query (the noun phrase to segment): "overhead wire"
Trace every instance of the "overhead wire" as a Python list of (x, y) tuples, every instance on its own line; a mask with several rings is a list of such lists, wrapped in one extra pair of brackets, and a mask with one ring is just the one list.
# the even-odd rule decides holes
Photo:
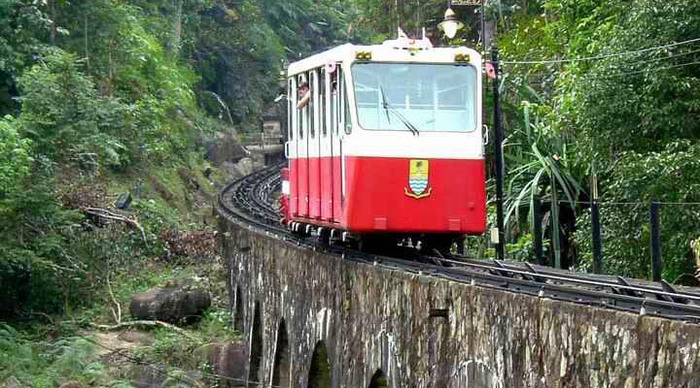
[(700, 42), (700, 38), (697, 38), (689, 40), (657, 46), (636, 50), (607, 54), (585, 57), (565, 59), (555, 59), (533, 60), (505, 60), (499, 62), (502, 64), (551, 64), (570, 63), (584, 61), (598, 60), (610, 58), (637, 54), (685, 45)]
[(598, 200), (594, 201), (587, 200), (577, 201), (572, 201), (563, 199), (565, 200), (557, 200), (557, 204), (569, 204), (573, 205), (582, 204), (589, 204), (593, 202), (599, 205), (610, 205), (633, 206), (648, 206), (652, 204), (656, 204), (668, 206), (700, 206), (700, 202), (692, 202), (670, 201), (656, 201), (652, 200), (648, 201), (602, 201)]

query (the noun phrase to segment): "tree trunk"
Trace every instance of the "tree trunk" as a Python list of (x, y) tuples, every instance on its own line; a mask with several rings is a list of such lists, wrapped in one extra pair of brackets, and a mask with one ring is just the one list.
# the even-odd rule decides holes
[(53, 46), (55, 43), (55, 39), (57, 35), (57, 17), (56, 4), (55, 4), (57, 0), (50, 0), (51, 25), (50, 32), (50, 42)]
[(174, 12), (172, 24), (172, 33), (170, 43), (170, 51), (173, 56), (179, 55), (180, 45), (181, 45), (182, 27), (182, 0), (172, 0), (172, 4)]
[(90, 63), (89, 46), (88, 25), (88, 15), (87, 12), (84, 18), (84, 47), (86, 63), (86, 71), (89, 76), (90, 73)]

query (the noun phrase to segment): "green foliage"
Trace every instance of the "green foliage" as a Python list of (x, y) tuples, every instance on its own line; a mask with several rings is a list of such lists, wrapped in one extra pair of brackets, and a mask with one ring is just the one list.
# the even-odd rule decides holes
[(48, 32), (51, 23), (37, 2), (22, 0), (0, 0), (0, 115), (17, 113), (18, 106), (13, 99), (17, 93), (16, 79), (32, 61), (32, 56), (41, 51), (44, 46), (39, 38), (43, 33)]
[(4, 212), (3, 199), (13, 195), (20, 191), (22, 181), (31, 173), (31, 142), (27, 139), (22, 138), (17, 130), (14, 120), (11, 116), (0, 119), (0, 218)]
[[(605, 272), (633, 277), (651, 277), (649, 205), (652, 201), (672, 203), (661, 208), (662, 253), (664, 261), (664, 277), (672, 281), (684, 273), (694, 273), (690, 242), (700, 236), (700, 205), (681, 205), (680, 203), (699, 203), (700, 196), (700, 146), (684, 141), (667, 144), (664, 151), (647, 153), (627, 152), (621, 154), (617, 166), (605, 183), (607, 196), (619, 202), (630, 203), (618, 205), (604, 205), (601, 211), (603, 223), (603, 251)], [(590, 252), (590, 214), (584, 214), (576, 221), (579, 229), (575, 239), (585, 252)], [(592, 264), (590, 254), (582, 258), (582, 268), (589, 270)]]
[(36, 152), (57, 161), (72, 161), (84, 168), (94, 169), (102, 161), (111, 166), (118, 166), (124, 162), (124, 145), (115, 137), (110, 135), (107, 125), (120, 121), (123, 109), (117, 101), (98, 98), (93, 82), (79, 70), (76, 56), (57, 49), (51, 49), (42, 59), (41, 63), (33, 66), (24, 73), (18, 80), (23, 95), (20, 99), (22, 106), (20, 122), (24, 132), (34, 143)]
[(24, 385), (39, 388), (52, 388), (69, 381), (73, 381), (86, 386), (91, 385), (103, 378), (106, 373), (106, 367), (96, 361), (95, 355), (96, 347), (91, 341), (81, 337), (65, 337), (54, 342), (32, 340), (8, 325), (0, 324), (0, 352), (4, 356), (0, 358), (0, 381), (4, 381), (10, 377), (14, 377)]
[[(586, 204), (595, 193), (601, 202), (640, 203), (636, 205), (602, 205), (604, 269), (609, 273), (640, 277), (650, 277), (648, 202), (653, 201), (692, 202), (700, 178), (692, 173), (697, 150), (691, 144), (698, 139), (698, 86), (698, 44), (673, 46), (652, 50), (647, 48), (692, 39), (700, 28), (700, 5), (693, 1), (659, 3), (651, 0), (540, 0), (526, 2), (526, 8), (516, 8), (522, 3), (513, 1), (498, 2), (503, 8), (498, 10), (501, 54), (508, 60), (562, 59), (566, 60), (504, 65), (502, 93), (505, 99), (504, 115), (508, 141), (506, 149), (509, 211), (514, 240), (532, 231), (532, 225), (523, 224), (518, 209), (529, 205), (528, 198), (536, 191), (546, 199), (562, 201), (558, 207), (551, 200), (543, 218), (549, 223), (560, 223), (560, 234), (548, 227), (552, 254), (557, 255), (558, 236), (576, 268), (591, 269), (590, 215)], [(694, 222), (696, 209), (691, 206), (669, 205), (662, 208), (662, 247), (665, 264), (664, 277), (670, 281), (691, 270), (689, 242), (698, 235), (698, 225)], [(551, 179), (553, 171), (559, 171), (562, 179)], [(594, 59), (565, 61), (585, 57)], [(545, 163), (556, 158), (557, 164)]]

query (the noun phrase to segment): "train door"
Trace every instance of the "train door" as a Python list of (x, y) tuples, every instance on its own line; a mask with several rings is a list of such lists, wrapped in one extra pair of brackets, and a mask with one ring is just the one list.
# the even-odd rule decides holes
[(291, 77), (288, 81), (288, 91), (287, 95), (288, 109), (288, 133), (286, 146), (286, 150), (289, 166), (290, 197), (289, 198), (290, 213), (293, 217), (298, 215), (298, 166), (297, 143), (298, 123), (297, 119), (298, 113), (296, 106), (297, 96), (296, 79)]
[(322, 112), (321, 126), (320, 130), (321, 136), (321, 218), (325, 221), (333, 221), (333, 191), (332, 158), (332, 127), (331, 106), (332, 97), (331, 88), (331, 78), (335, 65), (331, 65), (321, 70), (320, 89), (320, 112)]
[(321, 217), (321, 193), (320, 152), (320, 119), (322, 116), (319, 102), (320, 90), (319, 73), (317, 68), (309, 72), (309, 76), (310, 90), (312, 97), (309, 103), (309, 132), (308, 139), (309, 143), (308, 154), (309, 178), (309, 218), (318, 219)]
[[(298, 197), (298, 213), (300, 217), (308, 217), (309, 203), (309, 193), (308, 189), (309, 185), (308, 162), (308, 143), (309, 121), (309, 103), (305, 106), (300, 108), (296, 108), (298, 117), (297, 150), (298, 173), (297, 177)], [(308, 79), (304, 73), (298, 77), (298, 85), (304, 83), (308, 83)]]
[(332, 131), (331, 135), (332, 153), (333, 198), (332, 199), (333, 217), (334, 221), (339, 222), (341, 221), (343, 202), (344, 195), (342, 191), (344, 185), (342, 141), (342, 136), (344, 136), (344, 103), (345, 93), (344, 76), (342, 68), (338, 63), (334, 73), (334, 77), (331, 77), (331, 87)]

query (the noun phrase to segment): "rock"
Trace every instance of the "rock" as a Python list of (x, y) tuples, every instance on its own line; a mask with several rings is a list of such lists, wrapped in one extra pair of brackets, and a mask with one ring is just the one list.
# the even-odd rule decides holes
[(115, 207), (119, 209), (124, 210), (128, 208), (132, 200), (132, 195), (128, 192), (120, 195), (115, 204)]
[(126, 342), (138, 344), (144, 346), (149, 346), (155, 344), (155, 338), (152, 332), (145, 332), (133, 330), (129, 330), (122, 333), (117, 338)]
[(244, 342), (239, 342), (235, 343), (213, 343), (205, 345), (197, 351), (206, 359), (210, 368), (209, 372), (220, 376), (217, 386), (223, 388), (229, 388), (246, 386), (243, 382), (247, 379), (246, 370), (246, 366), (248, 359), (246, 352), (247, 348)]
[(152, 365), (136, 365), (129, 371), (129, 378), (132, 385), (137, 388), (146, 388), (161, 387), (163, 382), (167, 379), (167, 372), (163, 372), (167, 370), (167, 366), (162, 364), (154, 364)]
[(238, 142), (235, 137), (235, 133), (226, 131), (228, 132), (218, 132), (216, 139), (205, 140), (204, 145), (206, 149), (206, 159), (214, 164), (219, 165), (226, 161), (237, 162), (242, 158), (249, 154)]
[(80, 384), (78, 382), (74, 381), (70, 381), (70, 382), (63, 383), (60, 387), (61, 388), (80, 388)]
[(167, 322), (190, 322), (198, 320), (201, 316), (204, 310), (208, 308), (211, 304), (211, 300), (208, 294), (205, 290), (186, 285), (169, 285), (164, 288), (157, 288), (134, 296), (130, 303), (129, 309), (132, 316), (141, 319), (154, 319)]
[(16, 378), (13, 376), (11, 376), (4, 381), (3, 387), (6, 388), (21, 388), (22, 386), (21, 382)]
[(234, 170), (241, 176), (245, 176), (251, 174), (254, 170), (254, 163), (252, 159), (247, 157), (246, 158), (242, 158), (239, 162), (234, 165)]

